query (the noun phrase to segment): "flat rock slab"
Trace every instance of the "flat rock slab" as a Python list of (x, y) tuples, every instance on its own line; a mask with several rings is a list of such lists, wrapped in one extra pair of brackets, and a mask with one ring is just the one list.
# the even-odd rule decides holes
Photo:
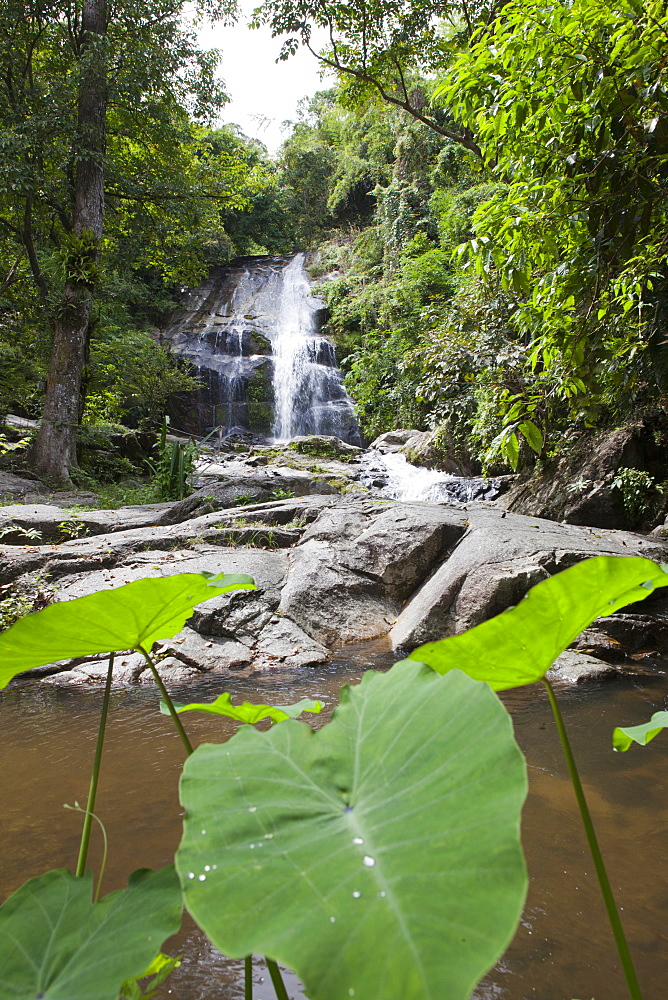
[(298, 540), (306, 524), (316, 518), (322, 508), (331, 502), (331, 498), (318, 496), (263, 504), (230, 511), (213, 512), (175, 524), (160, 524), (149, 527), (120, 530), (97, 536), (73, 539), (58, 545), (0, 545), (0, 585), (9, 583), (27, 574), (39, 573), (55, 582), (64, 576), (89, 573), (97, 569), (107, 570), (126, 563), (139, 553), (172, 549), (176, 551), (207, 543), (224, 547), (241, 546), (278, 548), (293, 544)]
[(296, 470), (279, 466), (235, 470), (227, 466), (207, 466), (206, 474), (202, 473), (197, 476), (199, 489), (190, 496), (172, 505), (172, 509), (161, 517), (160, 524), (176, 523), (210, 511), (292, 497), (315, 495), (338, 495), (338, 490), (323, 479), (314, 477), (304, 470)]
[(161, 514), (172, 507), (172, 502), (123, 507), (117, 510), (89, 510), (73, 512), (66, 508), (50, 504), (17, 504), (0, 508), (0, 531), (3, 544), (25, 545), (30, 539), (29, 533), (36, 534), (35, 541), (60, 543), (74, 537), (96, 535), (136, 528), (149, 527), (155, 524)]
[(287, 573), (287, 554), (283, 551), (268, 551), (256, 549), (233, 549), (204, 545), (195, 545), (192, 550), (139, 552), (122, 566), (107, 570), (97, 570), (87, 573), (76, 572), (59, 577), (56, 601), (68, 600), (98, 591), (108, 590), (139, 579), (174, 575), (178, 573), (244, 573), (252, 576), (260, 592), (277, 597), (284, 583)]

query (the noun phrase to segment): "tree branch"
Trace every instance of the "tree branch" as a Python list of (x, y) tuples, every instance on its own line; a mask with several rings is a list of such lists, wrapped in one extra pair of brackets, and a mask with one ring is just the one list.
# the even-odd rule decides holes
[(456, 133), (440, 125), (433, 119), (428, 118), (412, 107), (409, 100), (402, 100), (387, 92), (379, 80), (367, 73), (342, 64), (338, 58), (335, 45), (333, 45), (334, 60), (319, 53), (311, 46), (310, 42), (306, 42), (306, 46), (313, 56), (322, 63), (339, 72), (353, 77), (375, 88), (383, 100), (390, 104), (400, 108), (435, 132), (474, 153), (479, 159), (483, 160), (482, 150), (474, 140), (469, 136)]
[(42, 299), (46, 300), (48, 296), (48, 287), (45, 279), (41, 271), (35, 250), (32, 231), (32, 208), (33, 196), (31, 192), (26, 198), (24, 214), (22, 237), (22, 241), (26, 251), (30, 265), (32, 274)]
[(25, 254), (25, 248), (23, 248), (14, 264), (13, 264), (4, 280), (0, 286), (0, 295), (4, 294), (7, 289), (16, 279), (16, 273), (19, 265)]

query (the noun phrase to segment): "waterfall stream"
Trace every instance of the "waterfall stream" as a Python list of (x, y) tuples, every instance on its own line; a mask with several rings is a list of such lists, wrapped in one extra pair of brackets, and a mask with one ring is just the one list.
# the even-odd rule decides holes
[(303, 434), (329, 434), (355, 444), (360, 440), (351, 401), (345, 391), (337, 365), (334, 345), (319, 332), (325, 303), (311, 294), (311, 283), (305, 265), (306, 254), (300, 253), (292, 256), (252, 258), (214, 271), (209, 280), (189, 293), (186, 302), (164, 333), (163, 340), (174, 353), (191, 362), (203, 386), (195, 392), (180, 394), (174, 404), (174, 424), (189, 432), (207, 433), (219, 426), (225, 436), (246, 431), (260, 438), (284, 441)]

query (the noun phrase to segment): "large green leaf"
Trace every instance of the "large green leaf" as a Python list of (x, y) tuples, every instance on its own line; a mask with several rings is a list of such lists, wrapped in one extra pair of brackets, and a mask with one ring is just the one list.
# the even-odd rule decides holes
[[(213, 702), (181, 704), (177, 702), (173, 702), (176, 712), (195, 711), (224, 716), (249, 724), (254, 724), (264, 719), (269, 718), (276, 722), (284, 721), (290, 718), (295, 719), (305, 711), (319, 713), (322, 709), (322, 704), (318, 701), (304, 698), (292, 705), (282, 706), (273, 706), (244, 702), (240, 705), (236, 706), (231, 703), (231, 693), (223, 692)], [(160, 711), (168, 716), (170, 712), (166, 703), (160, 702)]]
[(644, 558), (600, 556), (588, 559), (534, 586), (518, 605), (460, 635), (422, 645), (410, 654), (410, 659), (420, 661), (443, 675), (453, 669), (462, 670), (474, 679), (485, 681), (496, 691), (537, 682), (542, 678), (560, 653), (567, 649), (580, 632), (598, 617), (610, 615), (626, 605), (645, 599), (657, 588), (668, 586), (668, 573), (664, 567)]
[(40, 611), (20, 619), (0, 636), (0, 688), (4, 687), (19, 672), (66, 658), (143, 647), (149, 651), (155, 641), (171, 638), (181, 629), (196, 605), (220, 594), (239, 589), (255, 589), (252, 578), (245, 575), (215, 575), (204, 574), (178, 574), (166, 577), (139, 580), (112, 590), (102, 591), (69, 601), (51, 605)]
[(186, 761), (180, 796), (186, 809), (185, 830), (176, 860), (188, 909), (216, 946), (232, 957), (261, 952), (295, 969), (313, 1000), (341, 1000), (355, 995), (360, 1000), (463, 1000), (508, 944), (521, 912), (527, 881), (519, 837), (520, 812), (526, 793), (525, 763), (513, 737), (509, 716), (487, 685), (476, 684), (459, 672), (443, 679), (421, 665), (407, 662), (384, 675), (368, 672), (358, 687), (344, 687), (333, 721), (315, 733), (305, 724), (288, 720), (266, 732), (244, 726), (226, 745), (203, 745)]
[(92, 875), (76, 878), (64, 869), (50, 871), (25, 883), (0, 909), (0, 998), (7, 1000), (116, 1000), (123, 981), (141, 975), (159, 952), (162, 942), (179, 929), (182, 904), (180, 889), (173, 865), (156, 872), (140, 871), (131, 876), (127, 889), (109, 894), (96, 904), (91, 903)]
[(658, 711), (652, 715), (651, 719), (646, 723), (631, 727), (616, 727), (613, 732), (613, 746), (616, 751), (626, 752), (634, 741), (640, 745), (646, 745), (658, 735), (663, 729), (668, 727), (668, 711)]

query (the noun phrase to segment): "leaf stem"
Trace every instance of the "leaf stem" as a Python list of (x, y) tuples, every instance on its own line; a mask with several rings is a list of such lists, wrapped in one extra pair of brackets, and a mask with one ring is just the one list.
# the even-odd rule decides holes
[(252, 979), (252, 962), (253, 956), (249, 955), (245, 957), (244, 964), (244, 1000), (253, 1000)]
[(281, 974), (280, 970), (276, 962), (265, 956), (265, 959), (267, 966), (276, 994), (278, 1000), (289, 1000), (289, 998)]
[(550, 682), (544, 677), (542, 683), (546, 689), (556, 724), (560, 740), (578, 805), (612, 931), (625, 976), (630, 996), (633, 1000), (642, 1000), (642, 996), (631, 956), (600, 849), (580, 778), (559, 706)]
[(139, 645), (138, 649), (143, 655), (147, 662), (162, 696), (167, 706), (176, 729), (186, 750), (187, 755), (190, 756), (193, 752), (193, 748), (187, 735), (177, 712), (153, 660), (143, 647)]
[(89, 788), (88, 800), (85, 813), (76, 872), (76, 877), (81, 877), (85, 874), (87, 857), (100, 770), (110, 696), (114, 659), (115, 655), (112, 651), (110, 656), (104, 693), (93, 766)]

